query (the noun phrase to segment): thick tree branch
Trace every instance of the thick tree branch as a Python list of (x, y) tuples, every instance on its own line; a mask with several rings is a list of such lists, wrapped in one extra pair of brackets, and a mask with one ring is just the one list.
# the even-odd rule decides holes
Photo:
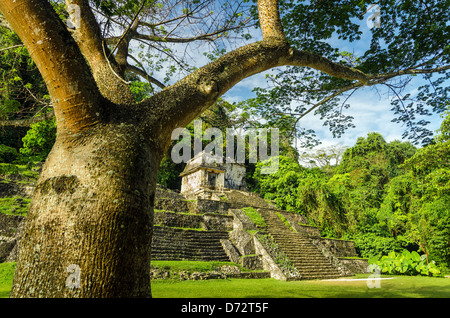
[(283, 29), (280, 17), (278, 6), (278, 0), (258, 0), (258, 10), (260, 25), (263, 37), (264, 38), (268, 38), (272, 37), (280, 39), (285, 39), (285, 35)]
[(409, 75), (426, 74), (442, 72), (450, 69), (450, 65), (443, 65), (445, 66), (441, 66), (430, 69), (422, 69), (412, 68), (401, 70), (396, 72), (392, 72), (374, 75), (369, 76), (368, 78), (371, 82), (369, 84), (373, 82), (375, 83), (379, 83), (395, 77), (405, 75)]
[(115, 103), (133, 103), (134, 99), (129, 88), (123, 81), (123, 72), (117, 64), (116, 60), (112, 57), (108, 58), (110, 54), (108, 48), (103, 46), (101, 33), (99, 26), (87, 0), (66, 0), (66, 6), (73, 5), (78, 6), (79, 10), (79, 27), (73, 33), (74, 38), (88, 62), (98, 86), (103, 96)]
[(361, 71), (354, 68), (351, 68), (331, 61), (326, 58), (314, 53), (292, 49), (290, 54), (285, 61), (285, 65), (300, 66), (304, 66), (311, 67), (315, 69), (326, 73), (332, 76), (344, 79), (357, 80), (364, 84), (368, 83), (370, 77)]
[(156, 79), (149, 75), (143, 70), (133, 65), (127, 65), (127, 70), (145, 78), (148, 82), (152, 83), (163, 89), (165, 88), (165, 85)]
[(58, 121), (58, 128), (60, 133), (69, 132), (74, 133), (96, 124), (99, 119), (100, 106), (102, 99), (90, 70), (74, 40), (52, 8), (48, 1), (12, 0), (1, 0), (0, 5), (0, 10), (29, 51), (47, 85), (54, 107), (55, 114)]
[[(167, 88), (155, 96), (152, 101), (160, 106), (161, 125), (159, 129), (164, 136), (170, 136), (171, 131), (175, 128), (185, 126), (215, 102), (215, 100), (236, 84), (245, 78), (275, 67), (288, 65), (312, 67), (337, 77), (360, 81), (354, 85), (363, 85), (369, 77), (360, 71), (332, 62), (320, 56), (305, 51), (294, 51), (287, 42), (273, 37), (269, 38), (237, 49), (196, 71), (172, 86)], [(150, 109), (155, 116), (155, 103)], [(148, 108), (151, 102), (144, 102)]]

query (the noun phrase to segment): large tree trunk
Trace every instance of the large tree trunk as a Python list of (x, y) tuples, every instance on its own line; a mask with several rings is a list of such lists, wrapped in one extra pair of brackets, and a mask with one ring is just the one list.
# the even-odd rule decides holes
[[(75, 137), (59, 137), (45, 164), (35, 192), (32, 205), (27, 218), (25, 233), (21, 244), (11, 297), (150, 297), (150, 250), (154, 194), (160, 157), (147, 141), (142, 138), (135, 125), (111, 124), (97, 127)], [(79, 270), (79, 286), (76, 277), (77, 273), (71, 273), (75, 268)]]

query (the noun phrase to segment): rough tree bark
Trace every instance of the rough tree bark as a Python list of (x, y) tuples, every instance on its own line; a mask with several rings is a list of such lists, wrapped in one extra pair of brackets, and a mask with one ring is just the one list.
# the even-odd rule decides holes
[[(276, 66), (289, 65), (310, 66), (334, 76), (366, 82), (369, 77), (359, 71), (336, 64), (311, 53), (292, 50), (285, 38), (281, 27), (276, 0), (263, 0), (258, 3), (263, 40), (238, 49), (209, 64), (143, 102), (134, 105), (128, 86), (120, 80), (123, 70), (117, 60), (108, 58), (93, 15), (86, 1), (74, 0), (66, 3), (79, 5), (83, 11), (81, 25), (72, 36), (53, 11), (48, 1), (18, 0), (1, 0), (0, 10), (28, 49), (44, 78), (52, 98), (58, 130), (56, 142), (43, 167), (29, 212), (18, 258), (11, 297), (151, 297), (149, 271), (154, 196), (159, 163), (169, 144), (172, 130), (186, 125), (213, 104), (215, 100), (242, 79)], [(78, 268), (79, 285), (66, 284), (73, 268)]]

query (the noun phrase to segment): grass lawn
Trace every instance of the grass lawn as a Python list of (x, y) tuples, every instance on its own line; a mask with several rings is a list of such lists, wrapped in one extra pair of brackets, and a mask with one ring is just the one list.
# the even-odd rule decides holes
[[(360, 280), (370, 275), (355, 275), (353, 281), (292, 281), (288, 282), (271, 279), (238, 279), (193, 281), (163, 280), (152, 280), (152, 293), (154, 298), (450, 298), (450, 278), (440, 278), (400, 276), (380, 276), (384, 278), (393, 278), (379, 281), (379, 288), (369, 288), (366, 280)], [(12, 283), (15, 263), (0, 263), (0, 298), (8, 298)], [(176, 267), (173, 263), (168, 263), (164, 266)]]
[[(239, 279), (196, 281), (181, 281), (159, 280), (152, 281), (152, 293), (154, 298), (450, 298), (450, 279), (446, 278), (415, 277), (403, 276), (388, 276), (382, 275), (381, 278), (393, 278), (385, 280), (380, 280), (379, 288), (369, 288), (366, 280), (342, 281), (292, 281), (288, 282), (271, 279)], [(366, 278), (370, 275), (356, 275), (356, 279)]]
[(15, 263), (0, 263), (0, 298), (5, 298), (9, 297), (10, 290), (12, 285), (15, 266)]

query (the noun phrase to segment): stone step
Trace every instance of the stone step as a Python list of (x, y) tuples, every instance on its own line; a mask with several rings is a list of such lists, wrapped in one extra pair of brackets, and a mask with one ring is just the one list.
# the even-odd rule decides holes
[(175, 253), (171, 252), (167, 253), (161, 252), (157, 252), (159, 253), (152, 253), (152, 259), (161, 259), (163, 258), (168, 260), (173, 259), (184, 259), (189, 260), (189, 259), (193, 260), (202, 259), (214, 261), (229, 261), (229, 259), (227, 255), (226, 254), (220, 255), (216, 253), (214, 254), (189, 253)]
[(337, 270), (317, 248), (315, 247), (307, 236), (301, 233), (294, 232), (286, 226), (282, 220), (276, 215), (267, 211), (261, 211), (261, 215), (265, 220), (268, 226), (269, 234), (273, 237), (274, 241), (278, 244), (300, 273), (302, 279), (336, 278), (341, 276)]
[(342, 277), (339, 275), (319, 275), (311, 274), (313, 275), (304, 274), (306, 275), (302, 275), (301, 279), (304, 280), (308, 280), (325, 279), (330, 279)]
[[(200, 238), (184, 238), (176, 240), (178, 246), (179, 245), (191, 245), (195, 244), (207, 246), (217, 244), (222, 238), (211, 239), (207, 240), (203, 240)], [(154, 239), (153, 238), (152, 243), (157, 244), (173, 244), (174, 240), (166, 239)]]
[(229, 261), (229, 258), (225, 252), (220, 241), (222, 239), (228, 239), (228, 232), (222, 231), (202, 231), (156, 226), (155, 225), (152, 244), (152, 259), (159, 260), (192, 260), (215, 261)]
[(152, 251), (152, 259), (155, 260), (194, 260), (217, 261), (229, 261), (229, 257), (225, 254), (221, 255), (215, 254), (210, 255), (208, 254), (186, 253), (162, 253), (164, 252), (154, 253)]

